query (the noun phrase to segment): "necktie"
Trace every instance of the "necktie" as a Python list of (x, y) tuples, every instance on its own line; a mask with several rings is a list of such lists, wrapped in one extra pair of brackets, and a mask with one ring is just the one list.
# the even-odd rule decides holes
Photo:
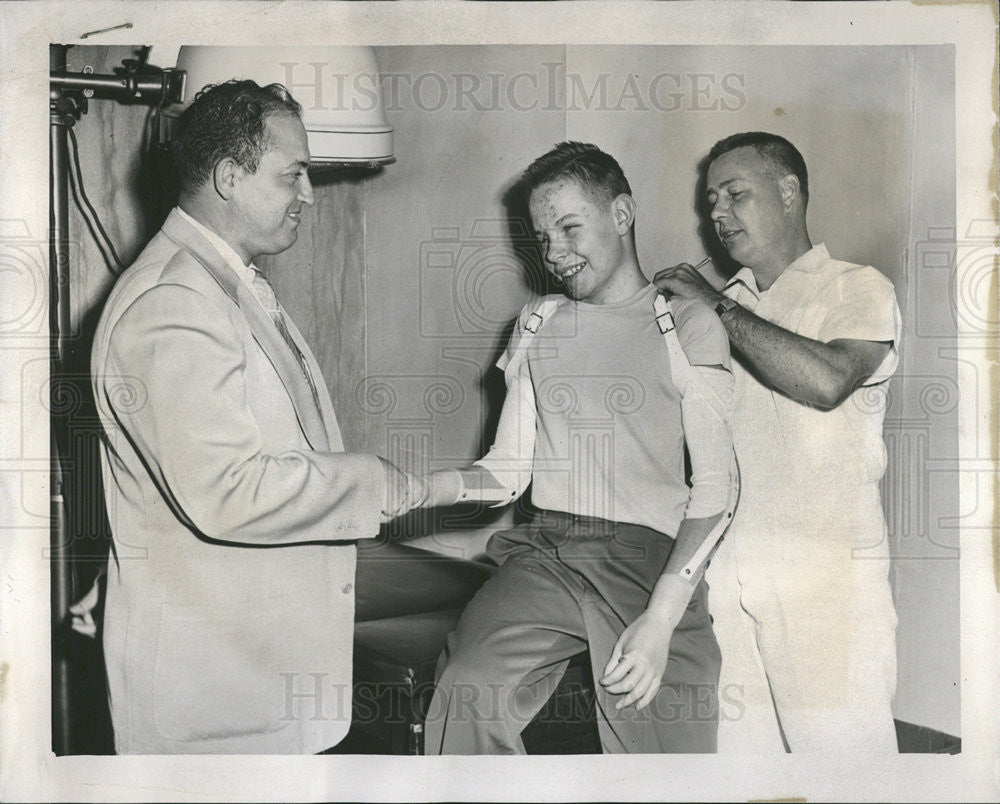
[(315, 383), (304, 356), (295, 343), (287, 327), (283, 310), (280, 306), (272, 287), (264, 275), (255, 269), (251, 287), (257, 299), (268, 314), (286, 344), (295, 358), (303, 374), (309, 385), (317, 409), (321, 410), (317, 391)]

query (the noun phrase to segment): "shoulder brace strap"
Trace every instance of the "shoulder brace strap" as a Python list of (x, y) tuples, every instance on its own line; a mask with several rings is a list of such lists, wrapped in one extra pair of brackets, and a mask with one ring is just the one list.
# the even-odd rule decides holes
[(503, 368), (509, 386), (511, 373), (517, 370), (521, 362), (527, 354), (527, 349), (545, 320), (565, 301), (565, 297), (547, 296), (537, 300), (533, 310), (526, 317), (520, 332), (520, 338), (506, 356), (506, 363)]
[(654, 305), (655, 319), (659, 329), (664, 338), (669, 353), (672, 381), (683, 397), (692, 369), (676, 333), (676, 325), (670, 303), (662, 294), (657, 293), (654, 298)]
[[(654, 298), (655, 319), (669, 351), (671, 375), (674, 383), (683, 397), (690, 383), (701, 381), (687, 358), (676, 332), (676, 324), (670, 303), (663, 295), (658, 293)], [(695, 582), (698, 568), (709, 561), (716, 551), (732, 521), (739, 498), (740, 488), (739, 466), (733, 451), (730, 469), (731, 488), (729, 501), (718, 522), (681, 572), (682, 577)]]

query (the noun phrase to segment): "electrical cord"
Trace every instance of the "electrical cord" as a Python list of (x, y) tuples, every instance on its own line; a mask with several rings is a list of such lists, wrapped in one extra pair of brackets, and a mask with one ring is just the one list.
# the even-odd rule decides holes
[(79, 157), (79, 145), (72, 126), (67, 126), (68, 133), (73, 146), (73, 160), (76, 173), (76, 188), (79, 192), (79, 198), (83, 200), (93, 219), (94, 224), (102, 237), (107, 248), (114, 261), (115, 265), (109, 267), (112, 273), (117, 276), (124, 270), (125, 266), (119, 256), (96, 211), (85, 192), (81, 167)]
[(69, 185), (71, 189), (74, 202), (79, 213), (96, 246), (105, 265), (113, 276), (118, 275), (113, 267), (113, 261), (108, 252), (106, 244), (102, 240), (91, 219), (87, 214), (84, 206), (80, 198), (79, 192), (77, 188), (77, 179), (73, 172), (68, 170)]

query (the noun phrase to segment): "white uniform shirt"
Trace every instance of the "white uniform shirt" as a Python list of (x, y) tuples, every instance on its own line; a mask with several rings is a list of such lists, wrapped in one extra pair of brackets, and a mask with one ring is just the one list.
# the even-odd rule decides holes
[(833, 260), (822, 243), (789, 265), (769, 289), (761, 293), (750, 270), (743, 267), (726, 286), (726, 294), (763, 319), (821, 343), (842, 338), (892, 342), (888, 355), (869, 380), (834, 410), (822, 410), (794, 400), (761, 384), (738, 363), (735, 367), (736, 379), (733, 436), (742, 476), (742, 493), (732, 532), (738, 541), (738, 556), (742, 566), (758, 565), (763, 572), (779, 558), (786, 567), (852, 559), (859, 548), (871, 556), (888, 556), (878, 485), (887, 466), (882, 431), (887, 395), (886, 381), (897, 368), (901, 321), (892, 283), (874, 268)]

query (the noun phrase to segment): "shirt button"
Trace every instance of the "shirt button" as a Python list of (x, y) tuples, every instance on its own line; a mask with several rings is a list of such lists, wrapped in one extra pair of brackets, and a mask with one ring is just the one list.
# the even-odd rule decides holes
[(353, 584), (349, 583), (347, 584), (346, 584), (342, 587), (342, 591), (344, 594), (348, 594), (352, 592), (353, 588)]

